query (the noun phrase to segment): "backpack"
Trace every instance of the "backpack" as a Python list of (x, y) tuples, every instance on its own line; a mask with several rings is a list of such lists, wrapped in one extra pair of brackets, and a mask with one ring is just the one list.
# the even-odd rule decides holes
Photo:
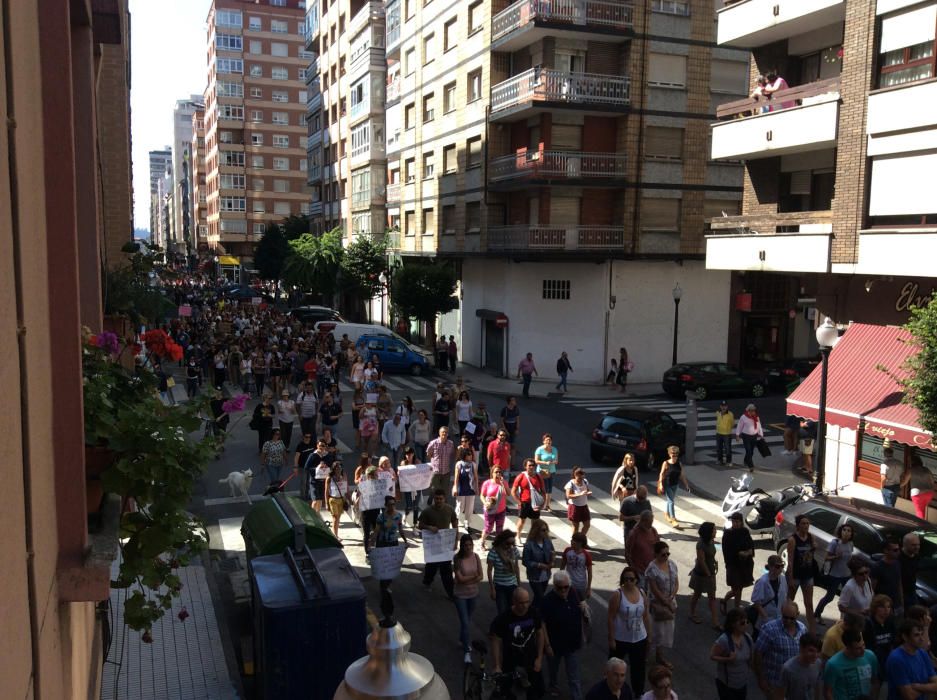
[[(745, 643), (751, 657), (753, 650), (753, 640), (747, 631), (744, 635)], [(730, 654), (735, 652), (735, 645), (731, 634), (725, 634), (727, 639), (729, 652)], [(726, 662), (720, 662), (719, 664), (723, 671), (726, 684), (728, 683), (728, 670)]]

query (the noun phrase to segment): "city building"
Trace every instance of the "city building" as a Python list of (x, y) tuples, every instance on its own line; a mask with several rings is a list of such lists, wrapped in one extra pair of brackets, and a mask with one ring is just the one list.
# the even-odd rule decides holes
[(745, 99), (720, 105), (712, 129), (712, 158), (746, 161), (742, 216), (715, 218), (705, 248), (708, 269), (732, 271), (729, 359), (753, 367), (775, 359), (816, 355), (815, 326), (827, 315), (842, 326), (851, 321), (879, 324), (901, 324), (907, 320), (909, 307), (937, 289), (937, 271), (931, 262), (937, 255), (937, 203), (930, 180), (937, 164), (937, 119), (927, 107), (937, 93), (934, 67), (937, 2), (898, 0), (828, 0), (806, 3), (785, 1), (747, 0), (726, 3), (718, 12), (718, 42), (721, 47), (751, 47), (751, 90), (758, 75), (776, 72), (787, 86), (766, 100)]
[(191, 197), (192, 187), (191, 173), (192, 165), (192, 145), (193, 115), (200, 109), (205, 110), (202, 95), (192, 95), (187, 99), (177, 100), (173, 112), (173, 139), (172, 152), (173, 170), (176, 178), (173, 189), (173, 196), (177, 204), (174, 208), (172, 225), (174, 253), (186, 257), (195, 254), (196, 241), (192, 221), (194, 217), (193, 201)]
[(306, 73), (312, 56), (304, 50), (305, 3), (300, 0), (214, 0), (208, 15), (208, 84), (205, 94), (205, 157), (208, 239), (217, 241), (218, 250), (240, 258), (244, 263), (252, 260), (254, 248), (268, 223), (278, 223), (291, 214), (308, 214), (311, 199), (306, 184)]
[(208, 238), (205, 152), (204, 105), (200, 105), (193, 113), (191, 123), (191, 176), (192, 192), (191, 197), (193, 216), (192, 228), (195, 235), (197, 256), (201, 258), (208, 257), (212, 248), (217, 246), (217, 240), (213, 241)]
[[(389, 227), (400, 232), (394, 243), (405, 264), (424, 257), (450, 260), (460, 269), (460, 309), (442, 318), (437, 331), (456, 336), (464, 362), (511, 375), (525, 352), (534, 352), (542, 374), (551, 376), (553, 361), (566, 350), (578, 382), (600, 382), (619, 347), (627, 347), (635, 381), (658, 381), (672, 358), (659, 350), (676, 342), (679, 360), (725, 359), (730, 273), (704, 268), (704, 219), (716, 213), (738, 214), (742, 187), (741, 165), (709, 160), (709, 128), (718, 102), (747, 95), (747, 52), (716, 46), (712, 0), (583, 1), (574, 3), (533, 0), (473, 2), (396, 0), (385, 3), (387, 208)], [(332, 26), (322, 18), (319, 40), (332, 42)], [(674, 294), (682, 295), (683, 316), (678, 327)]]
[(36, 3), (6, 2), (0, 15), (0, 72), (5, 78), (0, 100), (0, 158), (0, 239), (5, 253), (0, 260), (8, 291), (3, 296), (0, 379), (18, 404), (7, 416), (0, 496), (0, 531), (5, 561), (0, 573), (0, 613), (9, 632), (3, 636), (0, 670), (5, 696), (21, 698), (99, 698), (105, 645), (110, 637), (108, 615), (96, 606), (110, 598), (110, 564), (118, 545), (116, 516), (110, 539), (88, 535), (87, 504), (80, 490), (85, 478), (80, 327), (103, 329), (102, 276), (118, 261), (117, 249), (132, 238), (128, 100), (130, 24), (127, 0), (91, 3), (50, 0), (37, 9)]
[(167, 164), (170, 164), (172, 155), (171, 146), (167, 146), (162, 150), (154, 150), (149, 152), (150, 196), (150, 229), (152, 242), (163, 247), (164, 243), (159, 237), (160, 225), (159, 219), (162, 206), (161, 201), (160, 182), (165, 176)]

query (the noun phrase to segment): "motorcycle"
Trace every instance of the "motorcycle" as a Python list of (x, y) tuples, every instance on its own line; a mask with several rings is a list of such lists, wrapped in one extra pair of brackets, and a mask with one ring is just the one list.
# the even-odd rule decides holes
[(788, 506), (814, 496), (816, 492), (814, 484), (808, 483), (788, 486), (783, 489), (767, 492), (759, 488), (752, 488), (752, 475), (748, 473), (738, 477), (732, 477), (732, 483), (723, 500), (722, 509), (726, 529), (731, 528), (731, 516), (741, 511), (747, 528), (753, 532), (773, 531), (777, 514)]

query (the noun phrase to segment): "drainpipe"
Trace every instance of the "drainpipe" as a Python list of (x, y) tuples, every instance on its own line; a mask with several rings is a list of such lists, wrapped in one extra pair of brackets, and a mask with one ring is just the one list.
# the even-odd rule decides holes
[(24, 501), (24, 535), (26, 550), (26, 567), (30, 628), (30, 638), (33, 690), (36, 700), (40, 699), (40, 656), (39, 643), (40, 625), (38, 605), (35, 592), (36, 584), (32, 497), (29, 439), (29, 406), (26, 390), (28, 375), (26, 363), (27, 349), (25, 339), (23, 274), (23, 264), (20, 253), (21, 236), (19, 218), (16, 143), (16, 113), (13, 99), (12, 42), (9, 33), (10, 21), (8, 5), (4, 1), (2, 5), (4, 34), (3, 38), (6, 92), (4, 96), (7, 109), (8, 164), (10, 188), (10, 210), (14, 275), (14, 288), (17, 324), (18, 367), (21, 390), (19, 399), (21, 422), (20, 436), (22, 453), (22, 470)]
[[(635, 204), (633, 209), (632, 250), (632, 256), (636, 255), (638, 247), (638, 240), (640, 232), (640, 221), (641, 199), (640, 192), (642, 180), (641, 176), (643, 159), (646, 105), (648, 62), (648, 51), (651, 11), (645, 6), (642, 33), (642, 67), (640, 79), (640, 93), (641, 97), (638, 126), (639, 130), (638, 147), (635, 160)], [(630, 47), (634, 49), (634, 40)], [(630, 86), (634, 87), (633, 79)]]

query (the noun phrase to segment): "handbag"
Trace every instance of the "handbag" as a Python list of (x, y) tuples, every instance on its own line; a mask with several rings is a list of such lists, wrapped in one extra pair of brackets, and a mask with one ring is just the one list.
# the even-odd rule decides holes
[(665, 621), (674, 620), (675, 616), (674, 612), (668, 603), (666, 603), (653, 599), (651, 602), (651, 609), (652, 619), (655, 621)]
[(758, 438), (756, 442), (756, 446), (761, 456), (765, 458), (769, 457), (771, 455), (771, 451), (769, 447), (764, 438)]
[(529, 478), (525, 475), (530, 493), (531, 503), (532, 510), (538, 511), (542, 508), (545, 502), (544, 495), (539, 490), (535, 489)]
[(254, 415), (249, 423), (249, 428), (252, 430), (257, 431), (261, 428), (259, 416)]

